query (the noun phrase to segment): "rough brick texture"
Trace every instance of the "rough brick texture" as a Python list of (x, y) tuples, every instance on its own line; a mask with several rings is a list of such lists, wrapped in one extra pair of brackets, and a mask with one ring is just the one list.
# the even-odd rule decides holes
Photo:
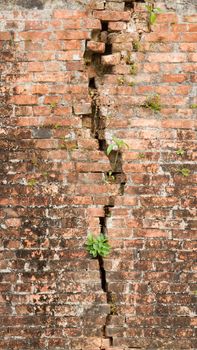
[[(197, 87), (197, 20), (195, 1), (172, 1), (157, 1), (155, 6), (163, 9), (153, 26), (148, 25), (148, 15), (143, 2), (115, 0), (79, 1), (22, 1), (3, 3), (0, 15), (0, 99), (1, 135), (0, 260), (0, 350), (62, 350), (197, 349), (197, 339), (195, 334), (196, 276), (196, 161)], [(98, 260), (91, 259), (86, 251), (85, 244), (88, 231), (98, 235), (103, 229), (112, 247), (110, 256), (103, 261), (107, 284), (107, 293), (102, 286)], [(115, 136), (128, 144), (118, 152), (118, 161), (115, 165), (115, 151), (108, 157), (105, 150)]]

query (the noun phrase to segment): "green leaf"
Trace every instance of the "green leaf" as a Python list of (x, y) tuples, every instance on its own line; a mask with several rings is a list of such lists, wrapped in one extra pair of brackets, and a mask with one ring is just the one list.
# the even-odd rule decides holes
[(107, 148), (107, 151), (106, 152), (108, 156), (112, 151), (114, 148), (114, 144), (110, 144)]
[(152, 5), (150, 5), (146, 4), (145, 7), (148, 11), (149, 12), (153, 11), (152, 10)]
[(186, 152), (182, 149), (178, 149), (176, 152), (177, 155), (179, 155), (183, 156), (185, 153)]
[(154, 12), (161, 13), (164, 11), (160, 8), (158, 7), (154, 9)]
[(151, 12), (150, 17), (150, 23), (152, 26), (155, 22), (157, 17), (156, 14), (157, 13)]
[(179, 171), (184, 177), (188, 177), (190, 174), (190, 170), (187, 168), (181, 168), (183, 169), (179, 169)]

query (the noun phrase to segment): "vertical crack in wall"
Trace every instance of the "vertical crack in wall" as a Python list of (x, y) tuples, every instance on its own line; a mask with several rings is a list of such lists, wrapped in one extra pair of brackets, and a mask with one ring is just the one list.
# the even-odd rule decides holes
[[(92, 31), (92, 36), (91, 40), (93, 40), (97, 43), (104, 43), (104, 49), (102, 53), (98, 52), (96, 53), (91, 51), (88, 47), (88, 42), (86, 42), (86, 49), (84, 55), (84, 61), (88, 70), (93, 69), (94, 75), (89, 77), (89, 82), (88, 86), (89, 90), (89, 95), (91, 99), (92, 110), (91, 119), (91, 132), (93, 137), (98, 141), (99, 149), (107, 155), (107, 151), (108, 143), (106, 139), (105, 133), (107, 125), (107, 117), (102, 114), (101, 109), (101, 104), (100, 93), (97, 81), (98, 77), (102, 82), (102, 77), (106, 74), (110, 74), (112, 71), (112, 65), (102, 65), (101, 55), (112, 55), (112, 44), (108, 42), (108, 21), (101, 21), (101, 31), (95, 30)], [(122, 153), (120, 149), (112, 151), (108, 156), (111, 166), (111, 171), (105, 174), (108, 183), (114, 183), (119, 186), (118, 195), (124, 195), (124, 191), (126, 183), (126, 176), (122, 169)], [(103, 327), (103, 339), (108, 339), (110, 346), (113, 346), (113, 337), (107, 335), (107, 327), (110, 322), (111, 315), (117, 315), (117, 311), (115, 305), (113, 308), (114, 302), (114, 295), (109, 289), (107, 279), (107, 273), (105, 269), (105, 263), (103, 257), (99, 256), (98, 259), (101, 283), (101, 287), (106, 296), (107, 304), (110, 306), (110, 310), (106, 317), (105, 323)], [(99, 218), (100, 222), (100, 232), (107, 237), (107, 220), (111, 213), (111, 209), (114, 208), (116, 195), (112, 195), (109, 200), (109, 205), (104, 206), (104, 216)], [(105, 346), (101, 346), (101, 350), (105, 350)]]
[[(100, 218), (100, 232), (107, 237), (108, 233), (107, 231), (108, 221), (112, 209), (115, 205), (116, 196), (123, 196), (125, 192), (126, 180), (126, 175), (123, 170), (122, 148), (116, 147), (109, 153), (107, 150), (109, 142), (106, 138), (106, 130), (108, 125), (107, 121), (107, 117), (103, 111), (104, 104), (102, 102), (101, 88), (103, 88), (104, 80), (105, 75), (113, 74), (113, 65), (118, 64), (115, 58), (118, 52), (113, 53), (113, 48), (111, 38), (116, 35), (120, 35), (121, 31), (112, 31), (109, 27), (109, 21), (105, 20), (101, 20), (101, 30), (93, 30), (90, 41), (86, 41), (86, 49), (84, 55), (84, 59), (89, 75), (89, 95), (91, 99), (92, 110), (91, 119), (91, 134), (97, 141), (99, 146), (99, 150), (106, 154), (110, 162), (111, 166), (111, 170), (104, 174), (107, 183), (117, 184), (118, 188), (118, 193), (110, 196), (108, 205), (104, 206), (104, 216)], [(109, 346), (113, 347), (113, 337), (108, 334), (107, 326), (111, 323), (111, 319), (112, 315), (118, 315), (115, 295), (110, 290), (107, 278), (107, 273), (105, 267), (105, 262), (103, 258), (99, 256), (98, 260), (100, 273), (101, 287), (106, 296), (106, 301), (110, 308), (109, 312), (106, 316), (106, 320), (103, 329), (103, 339), (108, 339)], [(143, 4), (145, 0), (135, 1), (126, 0), (124, 9), (127, 13), (129, 10), (132, 14), (132, 20), (135, 27), (135, 31), (132, 44), (134, 53), (138, 51), (140, 47), (140, 43), (143, 32), (147, 32), (147, 15), (138, 10), (138, 2)], [(119, 52), (120, 62), (123, 61), (130, 66), (131, 75), (137, 75), (135, 58), (130, 59), (130, 51), (125, 58), (125, 53)], [(100, 349), (105, 350), (107, 346), (103, 345)], [(143, 23), (143, 30), (140, 24)]]

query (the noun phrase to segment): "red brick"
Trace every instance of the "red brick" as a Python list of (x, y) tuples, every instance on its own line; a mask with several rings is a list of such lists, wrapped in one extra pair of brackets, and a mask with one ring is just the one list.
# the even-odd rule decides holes
[(186, 34), (182, 34), (182, 42), (190, 42), (194, 43), (193, 42), (195, 43), (197, 40), (197, 33), (184, 33)]
[(92, 112), (92, 108), (90, 103), (81, 102), (80, 104), (75, 104), (74, 107), (74, 113), (78, 115), (83, 114), (91, 114)]
[(96, 29), (100, 30), (101, 28), (101, 24), (100, 20), (95, 19), (91, 19), (87, 18), (83, 20), (83, 25), (85, 28)]
[(173, 24), (177, 22), (178, 20), (178, 18), (176, 14), (174, 13), (161, 13), (157, 15), (157, 22), (160, 23), (171, 23)]
[(56, 31), (55, 35), (57, 40), (77, 40), (90, 39), (90, 33), (87, 31), (80, 31), (70, 30), (68, 31)]
[(54, 17), (60, 19), (74, 19), (83, 18), (87, 16), (87, 13), (84, 11), (77, 11), (65, 10), (61, 9), (63, 10), (55, 10), (54, 13)]
[(87, 46), (87, 48), (91, 51), (100, 53), (104, 53), (105, 51), (105, 43), (92, 41), (88, 41)]
[(105, 12), (99, 11), (94, 11), (93, 14), (94, 17), (99, 19), (103, 21), (129, 21), (131, 16), (129, 10), (128, 12), (122, 11), (103, 11)]
[(37, 97), (29, 95), (15, 95), (17, 96), (13, 96), (10, 100), (10, 103), (13, 103), (17, 105), (36, 105), (38, 101)]
[(184, 16), (184, 21), (187, 22), (193, 23), (197, 23), (197, 15), (193, 14), (194, 15), (190, 15)]
[(188, 52), (192, 51), (196, 51), (197, 49), (197, 44), (195, 43), (181, 43), (180, 45), (180, 49), (183, 51), (188, 51)]
[(0, 40), (10, 40), (11, 38), (11, 34), (8, 32), (2, 32), (1, 30), (0, 35)]
[(108, 30), (113, 32), (118, 31), (122, 31), (126, 29), (126, 23), (122, 22), (109, 22), (108, 25)]
[(183, 74), (167, 74), (163, 75), (163, 81), (166, 82), (170, 82), (179, 83), (183, 82), (187, 80), (187, 75)]
[(147, 56), (147, 60), (150, 62), (172, 62), (170, 63), (179, 62), (186, 62), (186, 54), (182, 53), (151, 53)]
[(189, 61), (193, 62), (197, 62), (197, 53), (195, 53), (187, 55), (189, 56)]
[(20, 39), (22, 39), (30, 41), (36, 41), (48, 39), (50, 38), (51, 34), (50, 32), (40, 32), (34, 31), (36, 32), (32, 32), (26, 31), (28, 32), (21, 32), (19, 36)]
[(31, 30), (44, 30), (48, 28), (49, 26), (49, 21), (43, 21), (43, 22), (38, 20), (36, 21), (26, 21), (25, 24), (25, 29), (26, 31)]
[(119, 64), (120, 60), (120, 53), (113, 53), (115, 54), (107, 55), (102, 56), (101, 61), (103, 65), (115, 65)]
[(44, 70), (44, 64), (40, 62), (30, 62), (28, 65), (28, 71), (31, 72), (40, 72)]

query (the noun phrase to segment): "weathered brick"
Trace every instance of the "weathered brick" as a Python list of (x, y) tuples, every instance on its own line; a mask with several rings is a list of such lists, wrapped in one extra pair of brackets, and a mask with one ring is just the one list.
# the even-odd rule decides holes
[(105, 43), (92, 41), (88, 41), (87, 46), (87, 48), (91, 51), (100, 53), (104, 53), (105, 51)]
[(101, 61), (103, 65), (107, 65), (111, 66), (119, 64), (120, 60), (120, 53), (115, 53), (111, 55), (108, 55), (102, 56)]
[(99, 11), (94, 11), (93, 14), (94, 17), (99, 19), (103, 21), (129, 21), (130, 17), (130, 13), (126, 11), (103, 11), (105, 12)]

